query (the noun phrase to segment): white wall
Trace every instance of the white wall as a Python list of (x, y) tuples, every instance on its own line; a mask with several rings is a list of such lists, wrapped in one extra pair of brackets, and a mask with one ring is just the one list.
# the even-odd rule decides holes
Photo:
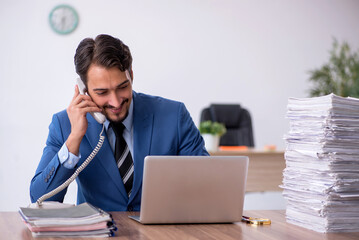
[(239, 103), (250, 110), (253, 117), (256, 144), (259, 149), (268, 144), (276, 144), (279, 149), (284, 149), (283, 135), (287, 130), (287, 121), (285, 117), (287, 98), (291, 96), (306, 97), (308, 88), (308, 70), (321, 66), (326, 61), (333, 37), (348, 41), (354, 48), (358, 49), (359, 37), (358, 25), (359, 19), (359, 1), (351, 0), (231, 0), (171, 0), (142, 1), (128, 0), (109, 0), (97, 1), (81, 0), (65, 1), (76, 8), (80, 16), (80, 23), (75, 32), (67, 36), (56, 35), (49, 27), (48, 16), (51, 9), (64, 1), (26, 0), (0, 0), (0, 107), (2, 111), (0, 119), (0, 211), (14, 210), (29, 203), (29, 184), (41, 156), (52, 114), (66, 108), (72, 97), (75, 77), (73, 55), (79, 41), (86, 37), (93, 37), (103, 32), (118, 37), (128, 44), (133, 54), (134, 90), (182, 101), (186, 104), (196, 124), (198, 124), (201, 109), (213, 102), (226, 103)]

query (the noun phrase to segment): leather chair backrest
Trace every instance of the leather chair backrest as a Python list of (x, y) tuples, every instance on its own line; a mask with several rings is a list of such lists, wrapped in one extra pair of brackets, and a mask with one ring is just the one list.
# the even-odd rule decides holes
[(210, 111), (212, 121), (223, 123), (228, 128), (239, 128), (240, 126), (240, 119), (242, 110), (240, 105), (238, 104), (230, 104), (226, 105), (218, 104), (212, 104), (209, 109)]
[(251, 147), (254, 147), (254, 142), (252, 124), (251, 117), (249, 111), (243, 108), (238, 104), (211, 104), (210, 107), (206, 108), (202, 110), (200, 122), (204, 121), (209, 120), (222, 123), (226, 126), (227, 130), (226, 134), (223, 135), (220, 140), (220, 145), (225, 146), (234, 146), (243, 145)]

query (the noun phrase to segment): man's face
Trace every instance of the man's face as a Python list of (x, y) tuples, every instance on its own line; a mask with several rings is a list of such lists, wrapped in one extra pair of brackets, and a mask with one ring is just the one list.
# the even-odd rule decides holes
[(115, 122), (123, 121), (128, 114), (129, 109), (132, 98), (132, 79), (128, 79), (125, 72), (121, 72), (117, 67), (110, 68), (106, 68), (98, 65), (92, 64), (88, 70), (87, 79), (87, 83), (88, 93), (96, 104), (102, 109), (104, 114), (108, 120)]

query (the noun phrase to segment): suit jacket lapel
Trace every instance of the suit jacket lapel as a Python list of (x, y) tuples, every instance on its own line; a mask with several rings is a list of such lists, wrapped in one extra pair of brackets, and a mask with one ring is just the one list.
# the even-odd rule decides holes
[(148, 111), (149, 108), (140, 100), (140, 96), (134, 92), (133, 98), (134, 104), (133, 116), (134, 140), (134, 183), (132, 193), (130, 197), (130, 201), (135, 197), (139, 190), (142, 185), (144, 159), (150, 152), (152, 134), (153, 120), (153, 114)]
[[(107, 138), (105, 130), (103, 134), (105, 136), (105, 140), (101, 148), (97, 154), (96, 157), (101, 164), (104, 168), (120, 192), (123, 197), (128, 200), (128, 196), (124, 187), (114, 156), (113, 152)], [(89, 131), (87, 131), (85, 135), (90, 144), (91, 148), (94, 149), (98, 143), (100, 133), (102, 129), (102, 125), (98, 123), (89, 113), (87, 117), (88, 121), (88, 129), (92, 129)]]

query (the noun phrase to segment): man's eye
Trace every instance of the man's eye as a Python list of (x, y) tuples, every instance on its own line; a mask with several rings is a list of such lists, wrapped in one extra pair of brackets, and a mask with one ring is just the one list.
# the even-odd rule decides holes
[(105, 95), (107, 93), (103, 91), (104, 92), (96, 92), (97, 95)]

